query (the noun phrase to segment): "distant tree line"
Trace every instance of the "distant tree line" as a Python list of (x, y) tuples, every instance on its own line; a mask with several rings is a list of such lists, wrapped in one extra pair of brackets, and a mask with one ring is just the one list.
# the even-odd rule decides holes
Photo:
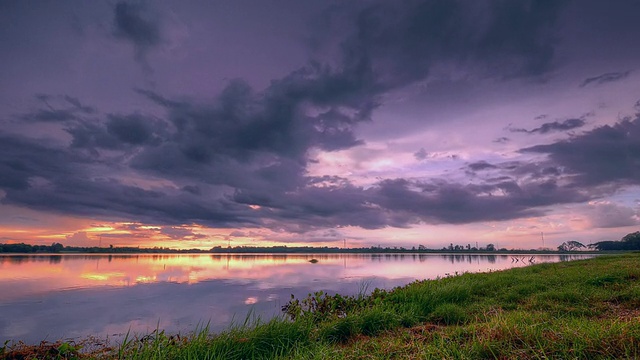
[(589, 246), (595, 249), (600, 251), (633, 250), (640, 250), (640, 231), (635, 231), (637, 232), (627, 234), (619, 241), (603, 241), (592, 244)]
[(32, 245), (21, 243), (17, 244), (0, 244), (0, 253), (57, 253), (61, 252), (64, 248), (63, 244), (57, 243), (53, 243), (49, 246), (50, 245)]
[[(447, 247), (443, 247), (441, 251), (456, 252), (460, 251), (469, 252), (478, 252), (476, 251), (485, 252), (491, 252), (498, 251), (495, 245), (490, 243), (486, 247), (472, 246), (471, 244), (467, 244), (466, 247), (463, 245), (455, 245), (452, 243)], [(502, 249), (499, 251), (507, 251), (507, 249)], [(420, 247), (424, 247), (421, 244)]]
[[(479, 252), (493, 252), (498, 251), (493, 244), (489, 244), (485, 247), (476, 248), (471, 246), (453, 245), (439, 249), (431, 249), (421, 245), (408, 248), (395, 246), (391, 247), (374, 246), (354, 248), (299, 246), (294, 247), (288, 246), (273, 246), (269, 247), (247, 246), (223, 247), (218, 245), (208, 250), (194, 249), (175, 249), (160, 247), (149, 248), (129, 247), (115, 247), (111, 245), (107, 247), (88, 247), (64, 246), (58, 242), (51, 245), (32, 245), (21, 243), (19, 244), (0, 244), (0, 253), (83, 253), (239, 253), (243, 254), (260, 253), (431, 253), (454, 252), (470, 253)], [(510, 250), (502, 249), (499, 251), (510, 252)]]
[[(440, 249), (430, 249), (422, 245), (410, 248), (400, 247), (388, 247), (374, 246), (363, 248), (320, 247), (304, 246), (297, 247), (279, 246), (264, 247), (246, 246), (227, 247), (217, 246), (208, 250), (194, 249), (175, 249), (160, 247), (147, 248), (133, 247), (115, 247), (111, 245), (107, 247), (86, 247), (64, 246), (58, 242), (50, 245), (32, 245), (20, 243), (18, 244), (0, 244), (0, 253), (58, 253), (63, 252), (74, 253), (430, 253), (453, 252), (468, 253), (485, 252), (517, 253), (522, 251), (547, 253), (551, 251), (534, 249), (526, 250), (515, 250), (499, 249), (493, 244), (489, 244), (485, 247), (466, 245), (456, 245), (452, 243), (447, 247)], [(569, 252), (588, 248), (599, 251), (630, 250), (640, 250), (640, 231), (625, 235), (620, 241), (602, 241), (586, 246), (577, 241), (567, 241), (557, 247), (559, 252)]]
[(68, 253), (209, 253), (209, 250), (193, 249), (175, 249), (160, 247), (147, 248), (131, 247), (115, 247), (111, 245), (108, 247), (87, 247), (65, 246), (59, 243), (54, 243), (51, 245), (33, 245), (22, 243), (17, 244), (0, 244), (0, 253), (24, 253), (28, 254), (35, 253), (59, 253), (63, 252)]
[[(384, 247), (378, 246), (351, 248), (331, 247), (323, 246), (325, 247), (300, 246), (296, 247), (284, 246), (260, 247), (254, 246), (245, 246), (229, 247), (215, 246), (209, 250), (214, 253), (431, 253), (454, 252), (490, 252), (499, 251), (493, 244), (489, 244), (485, 247), (476, 248), (476, 247), (449, 244), (451, 246), (440, 249), (431, 249), (419, 244), (417, 248), (414, 246), (410, 248), (393, 246), (394, 247)], [(508, 251), (505, 248), (500, 251)]]

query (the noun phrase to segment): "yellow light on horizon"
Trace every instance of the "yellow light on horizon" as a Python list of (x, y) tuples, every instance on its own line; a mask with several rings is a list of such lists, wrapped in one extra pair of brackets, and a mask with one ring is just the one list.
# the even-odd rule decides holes
[(62, 234), (54, 234), (50, 235), (36, 235), (33, 237), (40, 238), (57, 238), (66, 239), (68, 235)]
[(109, 226), (106, 226), (102, 227), (94, 227), (86, 229), (82, 230), (84, 231), (89, 232), (96, 232), (107, 231), (111, 231), (115, 229), (114, 227)]

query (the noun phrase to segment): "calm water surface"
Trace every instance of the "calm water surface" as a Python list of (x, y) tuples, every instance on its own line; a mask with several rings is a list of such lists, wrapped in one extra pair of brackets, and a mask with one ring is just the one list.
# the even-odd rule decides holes
[[(97, 255), (66, 254), (62, 255), (0, 255), (0, 344), (7, 340), (20, 340), (31, 343), (90, 336), (118, 338), (128, 331), (148, 333), (158, 327), (172, 333), (191, 331), (197, 326), (208, 322), (213, 330), (221, 330), (233, 323), (242, 323), (249, 312), (264, 319), (280, 315), (280, 307), (289, 300), (291, 293), (302, 298), (308, 293), (323, 290), (330, 293), (355, 294), (365, 289), (371, 290), (376, 287), (389, 289), (419, 279), (430, 279), (456, 273), (498, 270), (528, 265), (531, 256), (517, 256), (525, 261), (514, 262), (512, 255), (378, 254), (285, 255), (281, 254), (240, 255), (163, 255), (151, 254), (129, 255)], [(593, 255), (534, 255), (534, 263), (553, 262), (588, 258)], [(318, 263), (309, 263), (312, 258), (319, 259)]]

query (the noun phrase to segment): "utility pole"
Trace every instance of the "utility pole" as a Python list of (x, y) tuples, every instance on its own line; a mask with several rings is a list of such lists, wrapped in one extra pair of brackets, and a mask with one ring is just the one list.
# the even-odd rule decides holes
[(544, 235), (543, 231), (542, 233), (541, 231), (542, 246), (543, 250), (545, 248)]

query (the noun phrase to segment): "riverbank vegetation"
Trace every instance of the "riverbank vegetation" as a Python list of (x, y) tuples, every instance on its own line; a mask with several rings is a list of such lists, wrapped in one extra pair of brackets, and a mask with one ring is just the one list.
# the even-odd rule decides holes
[[(358, 359), (419, 358), (449, 359), (504, 358), (532, 359), (547, 358), (640, 358), (640, 252), (612, 256), (602, 256), (587, 260), (542, 264), (491, 273), (461, 274), (440, 279), (419, 281), (388, 291), (378, 289), (353, 296), (345, 296), (320, 292), (301, 298), (294, 297), (283, 307), (284, 317), (266, 321), (249, 319), (220, 334), (211, 335), (206, 326), (190, 335), (169, 335), (160, 330), (143, 336), (128, 335), (122, 343), (111, 347), (107, 345), (83, 352), (79, 345), (66, 343), (48, 344), (48, 353), (36, 358), (181, 359), (320, 359), (335, 358)], [(38, 347), (8, 345), (0, 356), (6, 359), (29, 358), (20, 356), (20, 351), (36, 354)]]
[(602, 241), (587, 245), (574, 241), (568, 241), (563, 243), (555, 249), (512, 249), (500, 248), (490, 243), (485, 246), (481, 246), (477, 243), (473, 244), (469, 243), (465, 245), (451, 243), (447, 246), (440, 249), (432, 249), (422, 245), (414, 246), (410, 248), (400, 247), (386, 247), (376, 246), (355, 248), (351, 247), (328, 247), (300, 246), (296, 247), (282, 246), (261, 247), (257, 246), (217, 246), (208, 250), (198, 249), (174, 249), (162, 247), (145, 248), (135, 247), (121, 247), (110, 245), (106, 247), (91, 247), (65, 246), (59, 243), (53, 243), (49, 245), (32, 245), (23, 243), (11, 244), (0, 244), (0, 253), (21, 253), (25, 254), (38, 253), (98, 253), (113, 254), (122, 253), (126, 254), (147, 253), (220, 253), (245, 254), (264, 253), (285, 253), (289, 254), (308, 253), (440, 253), (444, 252), (465, 253), (502, 253), (506, 254), (537, 253), (545, 254), (552, 253), (579, 252), (589, 251), (593, 252), (602, 251), (627, 251), (640, 250), (640, 231), (625, 235), (620, 241)]

